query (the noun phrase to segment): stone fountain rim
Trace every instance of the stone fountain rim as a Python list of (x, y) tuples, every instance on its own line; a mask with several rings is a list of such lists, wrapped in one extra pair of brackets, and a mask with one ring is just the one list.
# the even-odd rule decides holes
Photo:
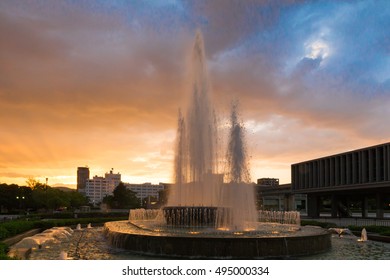
[[(166, 258), (209, 259), (275, 259), (291, 258), (301, 256), (313, 255), (326, 252), (331, 248), (331, 233), (321, 228), (315, 227), (308, 227), (318, 232), (316, 234), (301, 236), (282, 236), (270, 237), (248, 236), (199, 236), (195, 235), (177, 236), (171, 236), (158, 234), (150, 235), (138, 233), (111, 231), (109, 225), (116, 222), (107, 222), (104, 227), (104, 232), (108, 241), (112, 246), (142, 255)], [(126, 223), (129, 221), (118, 221), (122, 223)]]
[[(110, 230), (108, 226), (114, 223), (121, 223), (133, 226), (142, 231), (144, 233), (134, 232), (135, 233), (130, 232), (117, 230), (111, 232), (116, 232), (120, 234), (155, 237), (174, 238), (197, 238), (220, 239), (281, 239), (306, 238), (312, 236), (328, 235), (329, 231), (320, 227), (314, 226), (301, 226), (298, 231), (305, 234), (295, 235), (283, 235), (285, 234), (278, 235), (260, 236), (256, 234), (262, 234), (265, 232), (258, 231), (254, 232), (250, 232), (246, 234), (240, 235), (234, 235), (235, 232), (246, 232), (238, 230), (228, 231), (222, 231), (215, 235), (211, 231), (208, 235), (206, 232), (198, 234), (182, 234), (178, 232), (171, 233), (162, 231), (155, 231), (143, 228), (127, 220), (121, 221), (112, 221), (104, 223), (104, 228), (106, 232)], [(200, 231), (203, 229), (201, 228), (188, 228), (189, 230)], [(318, 231), (314, 234), (305, 231), (309, 229)]]

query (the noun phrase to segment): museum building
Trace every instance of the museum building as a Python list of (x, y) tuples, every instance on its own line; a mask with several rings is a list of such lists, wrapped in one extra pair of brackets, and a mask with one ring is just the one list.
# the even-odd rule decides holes
[(385, 213), (390, 207), (390, 142), (378, 145), (364, 148), (320, 158), (298, 163), (292, 164), (291, 169), (291, 176), (292, 180), (291, 187), (292, 194), (306, 194), (308, 207), (307, 212), (308, 216), (313, 217), (318, 217), (323, 210), (327, 208), (332, 217), (350, 217), (353, 213), (360, 212), (358, 216), (363, 217), (368, 217), (383, 218)]

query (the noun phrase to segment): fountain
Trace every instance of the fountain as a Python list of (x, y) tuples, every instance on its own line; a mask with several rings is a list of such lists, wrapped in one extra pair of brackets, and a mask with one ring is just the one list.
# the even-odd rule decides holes
[(208, 258), (260, 258), (287, 257), (318, 253), (328, 250), (331, 246), (330, 233), (318, 228), (300, 227), (299, 213), (275, 212), (271, 211), (257, 212), (255, 205), (254, 184), (251, 183), (248, 159), (244, 136), (244, 129), (239, 117), (237, 102), (233, 104), (230, 119), (230, 129), (225, 162), (224, 172), (220, 171), (221, 149), (218, 139), (217, 118), (211, 101), (202, 34), (197, 31), (192, 54), (192, 81), (190, 102), (184, 115), (179, 111), (175, 156), (175, 183), (170, 190), (167, 205), (159, 210), (147, 210), (143, 209), (131, 210), (129, 214), (129, 221), (105, 223), (105, 229), (109, 242), (114, 246), (145, 254), (175, 257)]
[(361, 232), (361, 238), (357, 240), (360, 242), (366, 242), (368, 240), (367, 236), (367, 232), (365, 228), (363, 228)]

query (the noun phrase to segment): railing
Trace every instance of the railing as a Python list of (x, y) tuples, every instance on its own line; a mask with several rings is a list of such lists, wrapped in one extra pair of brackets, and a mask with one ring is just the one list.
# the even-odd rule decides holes
[(340, 227), (353, 226), (368, 226), (372, 225), (379, 226), (389, 226), (390, 228), (390, 219), (365, 218), (330, 218), (326, 217), (314, 218), (307, 218), (301, 217), (302, 220), (316, 220), (314, 221), (333, 223)]

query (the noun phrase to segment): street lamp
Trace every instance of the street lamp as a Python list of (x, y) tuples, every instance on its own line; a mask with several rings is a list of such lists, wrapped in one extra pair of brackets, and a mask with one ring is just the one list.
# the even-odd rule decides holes
[(16, 196), (16, 198), (19, 203), (19, 211), (21, 209), (22, 201), (24, 201), (25, 197), (26, 196)]

